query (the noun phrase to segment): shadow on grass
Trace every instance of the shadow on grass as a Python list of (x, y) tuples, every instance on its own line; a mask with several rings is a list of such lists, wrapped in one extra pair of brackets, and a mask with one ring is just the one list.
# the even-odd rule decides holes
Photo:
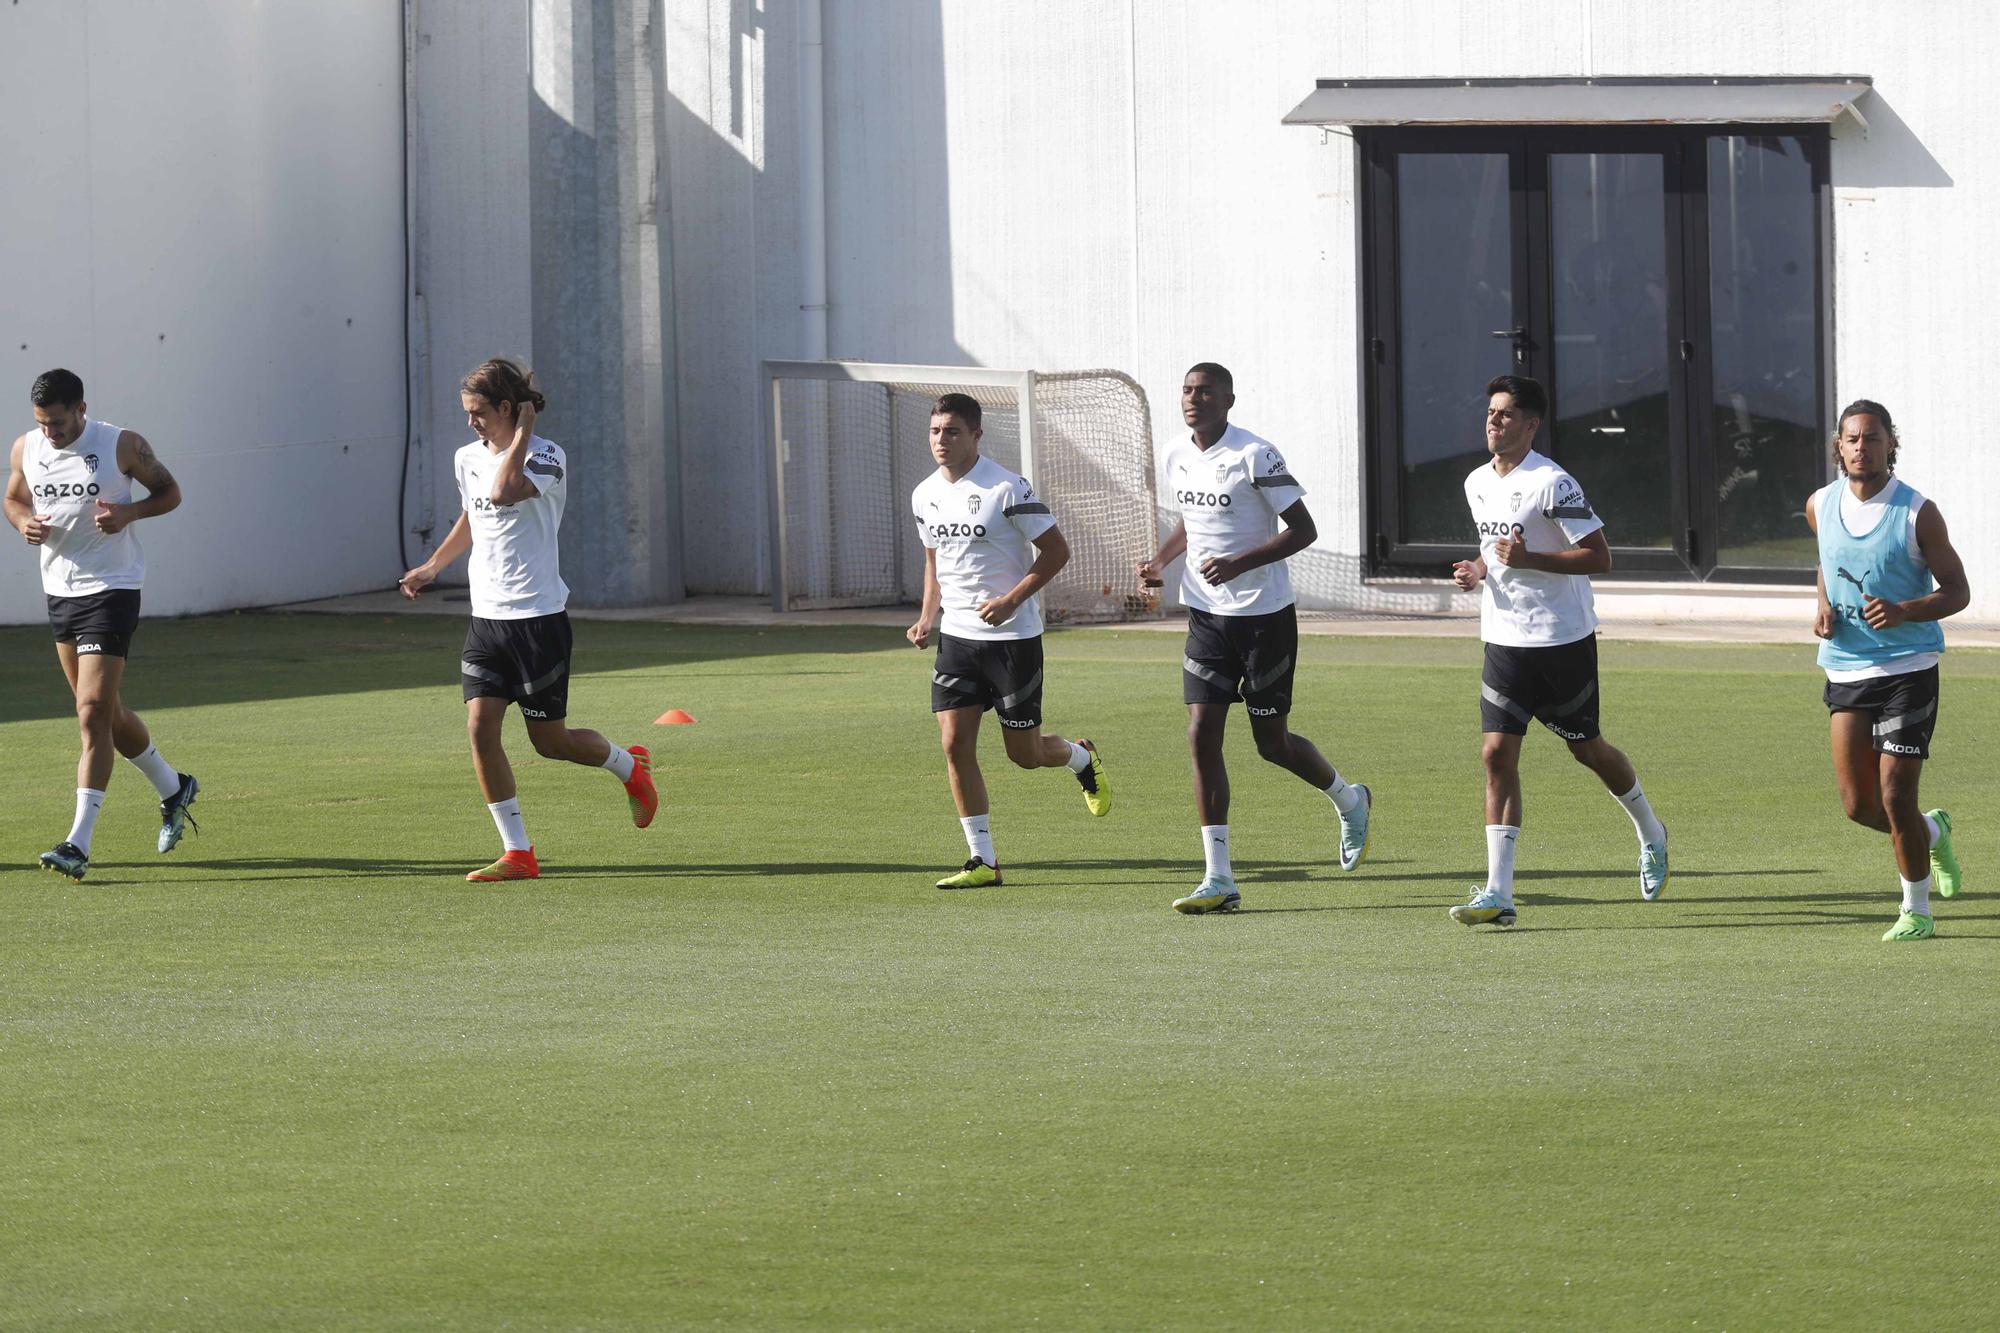
[[(457, 711), (458, 662), (467, 620), (435, 615), (344, 615), (295, 612), (245, 612), (142, 621), (122, 692), (126, 702), (139, 711), (415, 688), (452, 691), (452, 711)], [(575, 675), (656, 668), (675, 669), (692, 663), (748, 661), (794, 653), (911, 652), (899, 631), (867, 626), (738, 627), (593, 620), (576, 623)], [(72, 717), (75, 710), (45, 626), (0, 627), (0, 722)], [(745, 667), (717, 675), (791, 674), (788, 670)], [(840, 674), (816, 662), (814, 674)]]

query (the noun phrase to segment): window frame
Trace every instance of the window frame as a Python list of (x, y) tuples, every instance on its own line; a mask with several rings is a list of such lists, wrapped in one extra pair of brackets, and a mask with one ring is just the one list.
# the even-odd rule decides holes
[(1517, 324), (1529, 329), (1527, 358), (1515, 367), (1553, 386), (1547, 340), (1553, 306), (1547, 169), (1549, 154), (1659, 152), (1664, 155), (1665, 240), (1670, 268), (1668, 323), (1670, 344), (1680, 351), (1679, 373), (1669, 375), (1669, 421), (1678, 423), (1670, 502), (1672, 548), (1614, 548), (1619, 576), (1658, 581), (1811, 584), (1813, 570), (1721, 565), (1716, 561), (1720, 529), (1713, 391), (1708, 142), (1716, 137), (1797, 137), (1805, 147), (1812, 194), (1816, 400), (1819, 406), (1818, 434), (1826, 434), (1833, 415), (1830, 127), (1821, 123), (1794, 124), (1558, 125), (1355, 127), (1360, 184), (1356, 191), (1360, 327), (1359, 358), (1364, 503), (1361, 516), (1364, 577), (1439, 577), (1474, 547), (1469, 531), (1464, 545), (1402, 540), (1396, 348), (1400, 334), (1395, 157), (1404, 152), (1508, 153), (1510, 160), (1510, 219), (1516, 242), (1512, 263)]

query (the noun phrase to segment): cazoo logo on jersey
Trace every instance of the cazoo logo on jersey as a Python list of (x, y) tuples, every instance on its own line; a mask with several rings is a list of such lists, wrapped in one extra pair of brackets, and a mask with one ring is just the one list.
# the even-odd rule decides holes
[(1176, 492), (1177, 502), (1183, 507), (1230, 507), (1232, 502), (1231, 496), (1225, 492), (1203, 491), (1188, 489), (1181, 489)]
[(87, 483), (47, 483), (31, 486), (32, 495), (38, 500), (53, 501), (94, 497), (100, 494), (100, 484), (94, 481)]
[(985, 524), (953, 522), (942, 522), (929, 525), (929, 533), (933, 540), (941, 540), (949, 538), (983, 538), (988, 534)]
[(1510, 537), (1517, 540), (1524, 536), (1524, 527), (1518, 522), (1511, 523), (1503, 520), (1485, 520), (1476, 524), (1479, 537)]

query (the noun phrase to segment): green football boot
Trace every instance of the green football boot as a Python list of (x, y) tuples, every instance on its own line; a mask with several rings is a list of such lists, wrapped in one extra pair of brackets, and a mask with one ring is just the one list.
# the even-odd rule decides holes
[(1111, 805), (1111, 792), (1101, 759), (1093, 742), (1087, 739), (1081, 739), (1075, 743), (1090, 753), (1089, 765), (1083, 771), (1072, 774), (1081, 786), (1086, 806), (1092, 816), (1101, 817), (1107, 814)]
[(1895, 924), (1881, 937), (1885, 941), (1923, 940), (1933, 938), (1935, 934), (1934, 919), (1932, 915), (1907, 912), (1902, 912)]
[(1953, 849), (1951, 817), (1946, 810), (1940, 808), (1927, 812), (1928, 817), (1935, 820), (1940, 830), (1938, 839), (1929, 851), (1929, 859), (1935, 888), (1940, 897), (1948, 899), (1957, 896), (1961, 881), (1961, 867)]
[(936, 888), (946, 890), (970, 889), (1001, 885), (1003, 881), (998, 868), (977, 857), (971, 857), (960, 871), (936, 881)]

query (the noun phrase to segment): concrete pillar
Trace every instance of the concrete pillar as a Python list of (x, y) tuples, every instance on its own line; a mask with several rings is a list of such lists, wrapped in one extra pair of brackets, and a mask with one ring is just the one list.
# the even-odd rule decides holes
[(671, 272), (660, 126), (663, 48), (654, 0), (529, 0), (529, 168), (525, 182), (531, 234), (532, 364), (550, 402), (538, 431), (561, 444), (571, 459), (568, 506), (562, 532), (563, 574), (579, 606), (614, 606), (674, 602), (683, 598), (680, 448), (676, 423)]

